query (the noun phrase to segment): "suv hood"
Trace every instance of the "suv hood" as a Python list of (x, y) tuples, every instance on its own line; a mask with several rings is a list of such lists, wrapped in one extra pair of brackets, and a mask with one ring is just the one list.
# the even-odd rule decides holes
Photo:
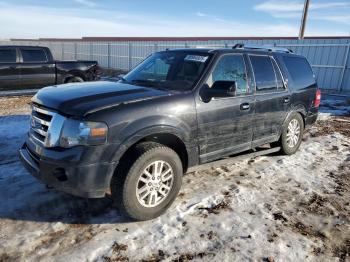
[(84, 116), (88, 114), (124, 103), (128, 103), (148, 99), (164, 96), (168, 96), (172, 93), (169, 92), (151, 88), (132, 85), (114, 82), (93, 82), (81, 83), (67, 84), (47, 87), (42, 89), (32, 98), (32, 102), (58, 111), (68, 115), (77, 116)]

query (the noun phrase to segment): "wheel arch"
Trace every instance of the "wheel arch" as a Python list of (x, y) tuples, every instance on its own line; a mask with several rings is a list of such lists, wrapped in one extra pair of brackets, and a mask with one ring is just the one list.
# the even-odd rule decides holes
[(85, 75), (83, 74), (84, 73), (78, 70), (70, 70), (72, 71), (68, 71), (64, 79), (64, 83), (67, 83), (69, 79), (73, 78), (74, 77), (79, 77), (83, 79), (85, 82), (86, 80)]
[(280, 129), (280, 130), (277, 142), (278, 141), (280, 141), (282, 135), (283, 129), (286, 126), (287, 122), (291, 115), (295, 114), (296, 113), (301, 115), (303, 121), (304, 129), (305, 127), (306, 122), (306, 117), (307, 113), (305, 108), (301, 106), (301, 107), (296, 108), (288, 112), (286, 116)]
[[(139, 131), (139, 132), (133, 135), (121, 144), (116, 151), (113, 157), (113, 162), (119, 162), (114, 170), (117, 170), (121, 163), (125, 163), (125, 159), (131, 154), (132, 154), (135, 147), (137, 145), (144, 142), (155, 142), (166, 146), (170, 148), (176, 152), (179, 156), (181, 160), (183, 167), (184, 174), (188, 168), (194, 161), (198, 160), (198, 154), (188, 142), (185, 135), (175, 128), (171, 127), (166, 127), (154, 127)], [(111, 176), (110, 180), (113, 178)]]
[(306, 123), (305, 121), (306, 121), (307, 112), (305, 108), (304, 107), (300, 107), (298, 108), (297, 108), (289, 112), (287, 116), (284, 121), (284, 125), (291, 115), (296, 113), (301, 115), (303, 122), (304, 128)]

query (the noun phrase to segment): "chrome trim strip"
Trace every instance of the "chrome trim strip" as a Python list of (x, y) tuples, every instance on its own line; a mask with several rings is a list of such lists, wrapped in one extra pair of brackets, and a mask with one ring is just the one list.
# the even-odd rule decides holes
[(33, 118), (38, 122), (41, 124), (49, 127), (50, 126), (50, 122), (46, 121), (41, 119), (36, 116), (32, 115), (32, 119)]
[(35, 140), (41, 144), (41, 145), (45, 146), (45, 143), (38, 138), (31, 132), (34, 132), (30, 130), (30, 138), (34, 139)]
[(37, 106), (32, 105), (32, 110), (33, 110), (40, 113), (52, 116), (55, 114), (57, 113), (51, 112), (49, 111), (41, 108), (35, 107)]
[(31, 128), (32, 130), (37, 133), (45, 137), (47, 137), (47, 132), (46, 132), (43, 130), (32, 127)]
[(49, 128), (48, 126), (47, 136), (45, 140), (45, 147), (54, 147), (59, 145), (59, 141), (61, 133), (66, 117), (59, 115), (61, 114), (54, 113)]
[[(66, 118), (55, 112), (54, 112), (32, 105), (32, 111), (40, 113), (44, 115), (51, 116), (51, 120), (49, 121), (44, 120), (39, 117), (41, 116), (36, 116), (32, 113), (31, 117), (42, 125), (48, 127), (47, 131), (42, 130), (31, 126), (30, 131), (30, 137), (45, 147), (54, 147), (59, 145), (59, 141), (62, 129)], [(43, 141), (35, 135), (35, 133), (39, 134), (43, 136), (44, 136), (44, 141)]]

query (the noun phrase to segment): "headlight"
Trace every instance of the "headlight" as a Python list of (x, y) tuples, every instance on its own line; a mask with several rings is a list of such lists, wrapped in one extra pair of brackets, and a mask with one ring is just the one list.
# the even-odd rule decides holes
[(66, 148), (67, 148), (79, 145), (98, 145), (106, 143), (107, 139), (108, 128), (105, 123), (95, 122), (84, 122), (76, 120), (70, 119), (66, 119), (64, 123), (60, 138), (60, 146)]

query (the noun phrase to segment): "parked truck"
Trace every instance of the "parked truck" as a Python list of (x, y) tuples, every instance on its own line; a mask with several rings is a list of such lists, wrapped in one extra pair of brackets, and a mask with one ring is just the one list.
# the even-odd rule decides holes
[(94, 81), (99, 79), (101, 71), (96, 61), (60, 61), (54, 60), (50, 49), (46, 47), (32, 46), (0, 46), (0, 90), (33, 89), (41, 88), (45, 86), (75, 82)]

